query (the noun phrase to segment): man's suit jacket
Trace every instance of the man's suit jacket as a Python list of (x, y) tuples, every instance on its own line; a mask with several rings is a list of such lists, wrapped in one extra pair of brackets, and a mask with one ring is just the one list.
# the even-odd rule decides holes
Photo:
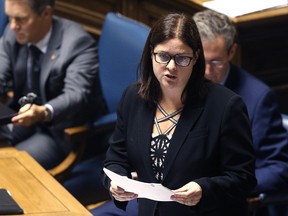
[(226, 81), (225, 86), (229, 88), (241, 96), (247, 107), (252, 129), (253, 144), (256, 154), (256, 176), (258, 183), (255, 191), (258, 193), (264, 192), (265, 193), (278, 193), (284, 189), (288, 190), (288, 133), (282, 125), (282, 121), (275, 95), (274, 94), (269, 87), (246, 71), (235, 66), (236, 65), (232, 65)]
[[(185, 105), (170, 144), (164, 163), (164, 178), (162, 184), (171, 189), (177, 189), (192, 181), (196, 182), (203, 188), (203, 196), (199, 204), (193, 208), (174, 202), (157, 202), (146, 199), (139, 199), (139, 215), (158, 215), (169, 216), (182, 215), (221, 216), (225, 215), (242, 216), (246, 215), (246, 202), (245, 198), (255, 186), (256, 182), (254, 174), (254, 154), (252, 144), (251, 132), (246, 108), (241, 98), (230, 90), (222, 86), (211, 84), (209, 94), (200, 101), (191, 101)], [(132, 170), (136, 171), (140, 181), (149, 182), (156, 182), (151, 163), (150, 150), (152, 130), (156, 107), (149, 104), (138, 96), (136, 87), (132, 85), (124, 94), (118, 109), (118, 118), (116, 128), (110, 140), (110, 146), (107, 152), (106, 159), (104, 166), (120, 175), (129, 176)], [(109, 189), (109, 179), (104, 174), (104, 184)], [(116, 206), (124, 208), (126, 203), (115, 201)]]
[[(41, 68), (40, 83), (40, 96), (44, 104), (47, 103), (53, 107), (54, 112), (53, 119), (49, 127), (52, 131), (62, 133), (64, 128), (76, 125), (81, 124), (90, 118), (95, 118), (105, 112), (105, 105), (101, 93), (98, 77), (98, 56), (97, 47), (94, 39), (77, 24), (62, 18), (53, 17), (52, 34), (48, 44), (47, 53), (43, 56)], [(11, 80), (13, 80), (14, 97), (10, 107), (19, 110), (18, 99), (27, 93), (25, 91), (27, 78), (26, 73), (28, 53), (27, 46), (18, 44), (12, 31), (7, 27), (0, 42), (0, 84), (3, 93)]]

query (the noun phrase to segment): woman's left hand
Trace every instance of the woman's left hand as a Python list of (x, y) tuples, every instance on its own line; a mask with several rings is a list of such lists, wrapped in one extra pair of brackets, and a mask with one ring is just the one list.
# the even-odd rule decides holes
[(188, 183), (182, 187), (178, 189), (173, 191), (174, 193), (171, 197), (171, 199), (179, 203), (189, 206), (194, 206), (198, 204), (202, 196), (202, 189), (198, 183), (192, 181)]

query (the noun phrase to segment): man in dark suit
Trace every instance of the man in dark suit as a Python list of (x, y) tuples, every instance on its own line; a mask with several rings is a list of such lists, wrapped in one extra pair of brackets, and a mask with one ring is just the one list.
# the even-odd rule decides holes
[[(62, 161), (71, 149), (64, 141), (64, 128), (79, 125), (104, 113), (106, 109), (101, 94), (98, 77), (98, 57), (96, 44), (93, 38), (76, 23), (53, 16), (54, 0), (5, 0), (5, 12), (9, 18), (9, 23), (0, 42), (0, 78), (1, 96), (6, 95), (8, 87), (12, 83), (13, 97), (9, 106), (19, 112), (12, 120), (12, 126), (2, 128), (2, 130), (13, 146), (30, 154), (46, 169), (50, 169)], [(31, 101), (26, 100), (27, 104), (20, 107), (18, 101), (26, 95), (31, 92), (38, 96)], [(33, 56), (32, 46), (37, 50), (37, 54)]]
[[(206, 10), (193, 15), (200, 33), (204, 51), (206, 66), (205, 77), (214, 82), (222, 84), (229, 88), (241, 96), (246, 104), (252, 128), (252, 132), (254, 148), (256, 152), (256, 175), (258, 183), (255, 189), (255, 194), (264, 193), (269, 195), (283, 191), (287, 194), (288, 182), (288, 143), (287, 132), (282, 125), (282, 121), (275, 95), (269, 87), (261, 81), (243, 69), (230, 63), (235, 54), (237, 49), (236, 36), (236, 28), (227, 16), (208, 10)], [(268, 214), (263, 208), (259, 215), (264, 216)], [(275, 215), (288, 215), (288, 210), (286, 214), (272, 214)]]

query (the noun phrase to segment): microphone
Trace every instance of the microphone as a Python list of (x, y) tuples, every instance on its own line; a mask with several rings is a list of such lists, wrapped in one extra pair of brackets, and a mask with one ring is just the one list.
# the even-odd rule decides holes
[(26, 104), (31, 104), (35, 103), (38, 96), (34, 93), (32, 92), (28, 93), (27, 95), (20, 98), (19, 98), (18, 102), (21, 107), (25, 105)]
[[(30, 105), (27, 110), (20, 112), (23, 113), (27, 111), (31, 108), (32, 104), (35, 103), (36, 99), (37, 99), (37, 95), (35, 93), (31, 92), (25, 96), (21, 97), (18, 101), (19, 105), (22, 107), (26, 104), (30, 104)], [(13, 111), (9, 109), (5, 106), (0, 104), (1, 105), (1, 109), (5, 109), (3, 110), (8, 113), (8, 114), (1, 116), (0, 117), (0, 125), (5, 125), (11, 123), (11, 119), (15, 116), (19, 114), (13, 110)], [(5, 110), (6, 108), (7, 110), (7, 111)]]

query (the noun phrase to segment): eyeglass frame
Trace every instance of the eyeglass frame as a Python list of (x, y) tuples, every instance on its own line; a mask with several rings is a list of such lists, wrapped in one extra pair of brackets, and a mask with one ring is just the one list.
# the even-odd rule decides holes
[[(209, 61), (205, 61), (205, 64), (208, 64), (214, 68), (218, 68), (219, 69), (223, 68), (226, 61), (227, 60), (213, 60)], [(229, 55), (233, 46), (233, 43), (227, 50), (228, 55)]]
[(205, 61), (205, 64), (208, 64), (213, 67), (221, 69), (221, 67), (222, 69), (226, 61), (224, 60), (214, 60), (210, 61), (207, 61), (209, 62)]
[[(173, 55), (173, 56), (166, 52), (160, 51), (162, 52), (153, 52), (154, 58), (155, 61), (160, 64), (164, 64), (168, 65), (171, 60), (172, 59), (173, 59), (176, 65), (181, 67), (185, 67), (189, 66), (191, 62), (194, 58), (194, 55), (193, 57), (189, 56), (181, 55), (182, 54), (177, 54)], [(168, 57), (169, 55), (169, 60), (166, 62), (160, 62), (156, 60), (156, 55), (161, 54), (159, 53), (167, 54)], [(189, 58), (189, 60), (188, 64), (184, 66), (185, 65), (182, 65), (178, 64), (176, 60), (175, 61), (175, 57), (184, 57)]]

